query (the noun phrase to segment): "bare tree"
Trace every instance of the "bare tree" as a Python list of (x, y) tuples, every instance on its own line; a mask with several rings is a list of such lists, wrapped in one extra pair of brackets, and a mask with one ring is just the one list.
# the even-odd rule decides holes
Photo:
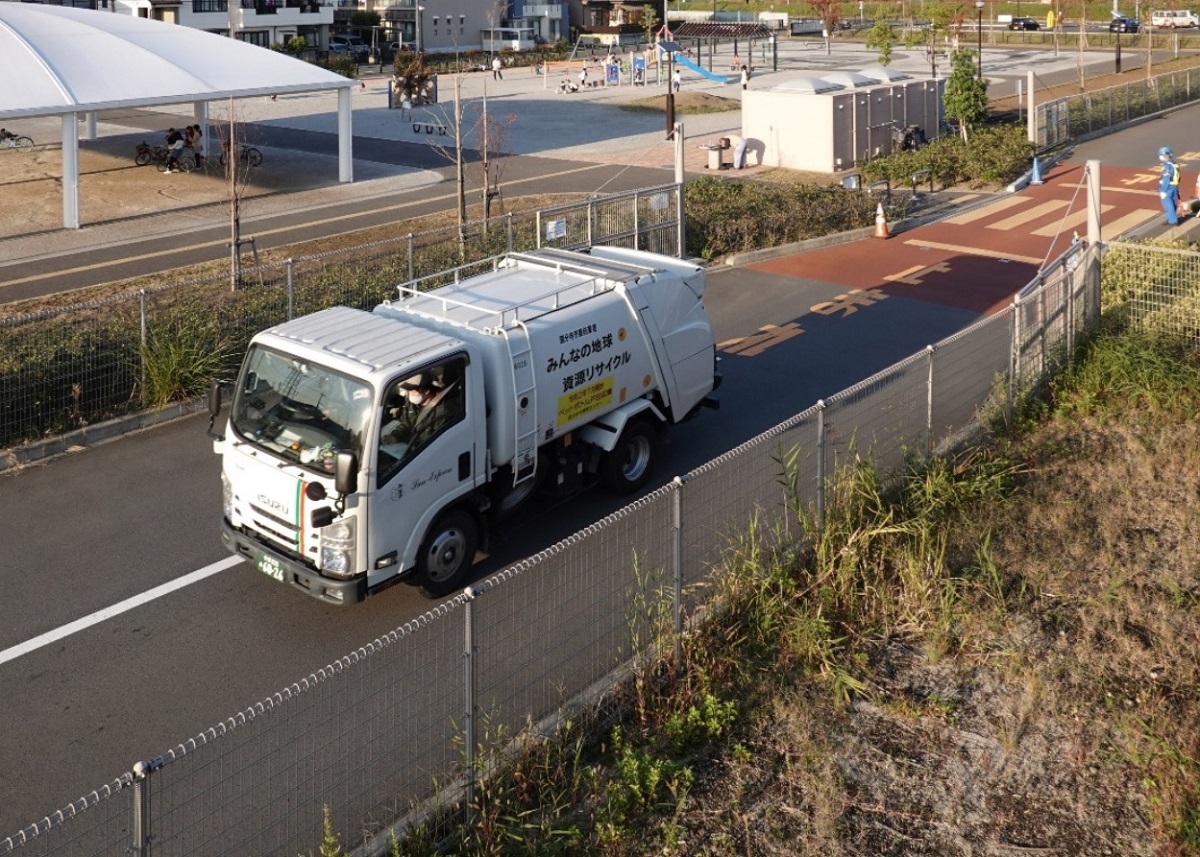
[(223, 118), (215, 115), (209, 126), (219, 138), (219, 156), (223, 162), (226, 196), (230, 214), (230, 276), (231, 290), (237, 290), (242, 284), (242, 260), (241, 247), (249, 242), (253, 247), (253, 239), (242, 239), (240, 225), (240, 217), (244, 197), (248, 187), (251, 167), (248, 159), (241, 156), (246, 144), (244, 123), (240, 122), (234, 99), (230, 97), (227, 115)]
[(476, 138), (479, 142), (482, 172), (483, 221), (485, 231), (492, 212), (492, 201), (501, 197), (500, 183), (504, 168), (512, 128), (516, 121), (516, 116), (511, 113), (499, 118), (494, 114), (489, 114), (485, 81), (484, 96), (478, 109), (474, 128)]

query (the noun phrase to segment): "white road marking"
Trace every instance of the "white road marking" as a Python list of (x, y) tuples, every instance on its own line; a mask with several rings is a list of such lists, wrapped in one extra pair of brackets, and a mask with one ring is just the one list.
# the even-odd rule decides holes
[(241, 558), (233, 556), (190, 573), (173, 581), (154, 588), (41, 635), (23, 643), (0, 652), (0, 664), (4, 664), (78, 632), (226, 570), (241, 562)]

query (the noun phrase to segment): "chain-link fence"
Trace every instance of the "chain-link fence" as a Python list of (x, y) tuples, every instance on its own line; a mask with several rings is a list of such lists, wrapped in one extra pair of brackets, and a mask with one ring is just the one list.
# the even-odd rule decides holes
[(545, 246), (572, 249), (601, 244), (642, 249), (673, 256), (681, 255), (683, 186), (672, 184), (605, 196), (540, 211), (509, 215), (410, 235), (243, 270), (237, 288), (231, 289), (229, 274), (163, 285), (122, 296), (74, 304), (60, 309), (0, 319), (0, 449), (198, 394), (212, 377), (233, 374), (252, 335), (284, 320), (338, 304), (368, 309), (396, 295), (396, 286), (475, 260)]
[(1200, 99), (1200, 69), (1188, 69), (1141, 79), (1098, 91), (1073, 95), (1036, 105), (1036, 144), (1039, 150), (1053, 148), (1073, 141), (1077, 142), (1126, 123), (1195, 101)]
[(1200, 341), (1200, 255), (1194, 251), (1112, 241), (1107, 247), (1103, 265), (1103, 278), (1106, 294), (1106, 308), (1110, 305), (1116, 321), (1161, 336), (1177, 337), (1194, 343)]
[(1099, 318), (1099, 249), (1076, 244), (1003, 310), (824, 401), (538, 555), (512, 566), (408, 624), (155, 759), (140, 762), (104, 796), (80, 802), (0, 843), (0, 852), (174, 855), (294, 855), (317, 852), (325, 811), (347, 846), (363, 831), (363, 854), (384, 854), (390, 839), (379, 833), (439, 802), (458, 800), (469, 807), (479, 753), (497, 753), (532, 723), (543, 723), (602, 695), (649, 645), (664, 621), (677, 641), (693, 609), (705, 600), (713, 569), (746, 535), (756, 518), (770, 538), (797, 539), (795, 509), (814, 509), (820, 526), (828, 476), (856, 456), (872, 461), (884, 474), (904, 467), (984, 419), (1003, 417), (1013, 400), (1037, 388), (1070, 359), (1074, 337)]

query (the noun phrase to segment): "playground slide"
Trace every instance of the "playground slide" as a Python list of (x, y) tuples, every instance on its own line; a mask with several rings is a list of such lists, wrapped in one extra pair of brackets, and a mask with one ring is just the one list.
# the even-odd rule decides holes
[[(719, 83), (728, 84), (734, 83), (740, 81), (740, 76), (733, 76), (717, 74), (706, 69), (687, 58), (683, 54), (676, 52), (674, 55), (674, 63), (681, 66), (692, 70), (704, 77)], [(665, 52), (660, 51), (660, 57)]]

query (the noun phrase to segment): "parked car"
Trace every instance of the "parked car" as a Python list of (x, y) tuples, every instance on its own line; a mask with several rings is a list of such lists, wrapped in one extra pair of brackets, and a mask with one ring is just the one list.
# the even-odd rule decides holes
[(332, 35), (329, 39), (331, 53), (338, 50), (339, 46), (344, 47), (347, 53), (358, 63), (366, 63), (370, 54), (370, 47), (359, 36), (343, 35)]
[(1112, 19), (1109, 26), (1109, 31), (1113, 33), (1136, 33), (1139, 29), (1139, 22), (1135, 19), (1127, 17), (1117, 17)]
[(406, 43), (398, 41), (393, 41), (380, 48), (381, 60), (384, 63), (392, 63), (398, 53), (415, 51), (415, 45), (411, 43)]
[(1200, 26), (1200, 18), (1195, 13), (1188, 10), (1163, 10), (1151, 12), (1151, 26), (1157, 28), (1187, 28)]
[(1040, 29), (1040, 25), (1035, 19), (1028, 17), (1014, 17), (1008, 26), (1008, 30), (1035, 31)]

